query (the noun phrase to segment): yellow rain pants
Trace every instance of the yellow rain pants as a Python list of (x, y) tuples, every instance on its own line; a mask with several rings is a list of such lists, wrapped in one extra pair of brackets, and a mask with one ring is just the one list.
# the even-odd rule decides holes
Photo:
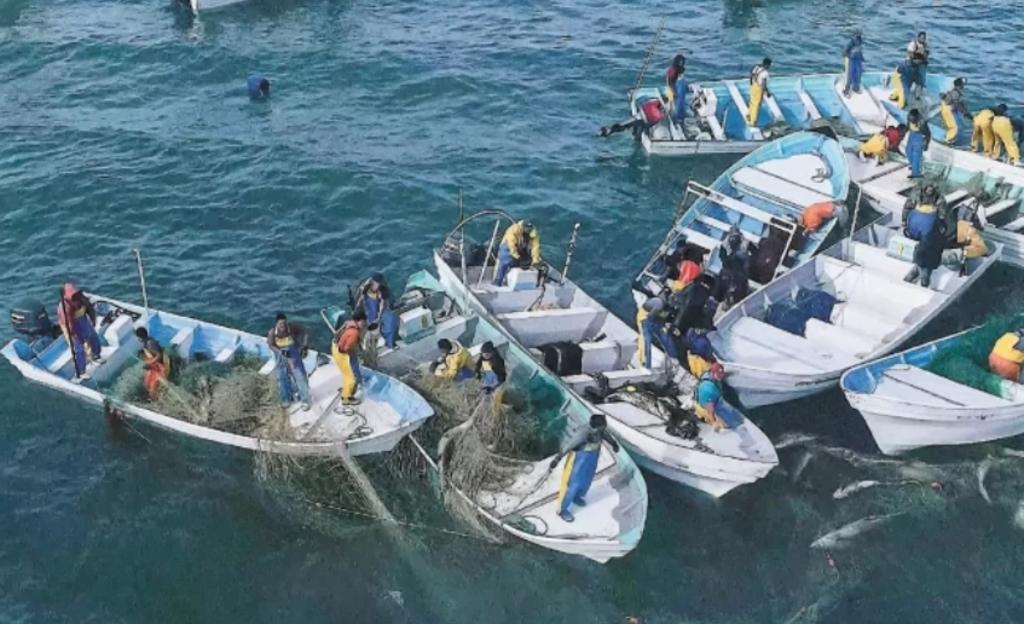
[(984, 109), (974, 116), (973, 121), (973, 130), (971, 142), (971, 147), (973, 151), (978, 151), (979, 144), (979, 140), (986, 154), (992, 154), (993, 146), (992, 120), (994, 116), (994, 112), (989, 109)]
[(993, 137), (993, 145), (991, 157), (997, 159), (1001, 157), (1002, 148), (1005, 147), (1010, 163), (1015, 165), (1019, 163), (1020, 159), (1020, 152), (1014, 136), (1014, 131), (1010, 119), (1005, 116), (998, 116), (993, 118), (991, 125), (991, 130)]
[(898, 70), (894, 70), (890, 79), (890, 83), (892, 86), (892, 91), (890, 94), (889, 99), (895, 102), (900, 109), (904, 109), (906, 104), (902, 81), (901, 77)]
[(354, 398), (358, 385), (355, 373), (352, 364), (352, 355), (342, 352), (337, 348), (336, 344), (332, 344), (332, 358), (338, 368), (342, 378), (342, 385), (340, 393), (342, 400), (348, 401)]
[(956, 120), (956, 118), (950, 106), (943, 102), (940, 106), (940, 112), (947, 128), (946, 139), (946, 143), (954, 144), (957, 138), (959, 129)]
[(638, 355), (641, 366), (647, 366), (646, 362), (645, 343), (643, 323), (648, 316), (648, 312), (642, 306), (637, 310), (636, 323), (638, 334), (637, 342), (638, 344)]
[(875, 157), (880, 164), (886, 161), (889, 147), (887, 139), (884, 134), (876, 134), (858, 148), (859, 153), (867, 157)]
[(751, 126), (757, 126), (757, 122), (760, 108), (764, 95), (764, 88), (759, 84), (753, 84), (751, 87), (748, 109), (747, 123)]

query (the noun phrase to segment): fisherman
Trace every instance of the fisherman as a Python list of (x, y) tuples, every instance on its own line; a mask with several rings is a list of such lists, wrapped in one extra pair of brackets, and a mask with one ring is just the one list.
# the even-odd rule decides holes
[(909, 179), (920, 179), (924, 153), (930, 146), (931, 134), (927, 121), (923, 119), (918, 109), (912, 109), (908, 114), (906, 155), (910, 170)]
[(504, 286), (507, 274), (513, 264), (524, 268), (529, 266), (540, 267), (542, 262), (539, 233), (530, 221), (520, 220), (507, 228), (500, 244), (498, 252), (498, 265), (494, 283), (498, 286)]
[(382, 274), (374, 272), (363, 286), (355, 305), (355, 309), (362, 309), (366, 316), (368, 327), (372, 329), (379, 329), (387, 347), (394, 350), (398, 336), (399, 319), (392, 309), (392, 300), (390, 291)]
[(585, 497), (590, 487), (596, 472), (602, 441), (606, 441), (615, 452), (619, 452), (619, 444), (606, 432), (607, 423), (604, 414), (597, 413), (590, 417), (589, 425), (577, 432), (564, 448), (550, 461), (550, 469), (554, 470), (564, 455), (566, 460), (563, 470), (558, 502), (559, 508), (559, 517), (566, 522), (573, 522), (575, 518), (570, 509), (571, 505), (582, 507), (586, 505)]
[(668, 102), (668, 109), (676, 123), (681, 123), (686, 115), (686, 98), (688, 90), (688, 83), (684, 76), (686, 59), (683, 54), (677, 54), (673, 58), (670, 66), (666, 71)]
[(659, 297), (650, 297), (638, 309), (636, 317), (638, 332), (638, 352), (641, 366), (649, 367), (653, 364), (652, 351), (655, 344), (659, 346), (673, 359), (677, 359), (677, 352), (675, 343), (667, 328), (668, 312), (664, 300)]
[(982, 147), (985, 154), (989, 155), (993, 152), (994, 138), (992, 130), (992, 121), (996, 113), (1005, 114), (1006, 108), (1005, 104), (1000, 104), (999, 106), (984, 108), (974, 115), (973, 120), (973, 128), (971, 142), (971, 149), (977, 153), (979, 147)]
[(295, 400), (301, 400), (303, 411), (311, 408), (311, 398), (308, 377), (303, 361), (308, 352), (308, 333), (302, 325), (289, 322), (285, 314), (280, 312), (275, 316), (275, 323), (268, 333), (267, 338), (268, 346), (275, 355), (279, 398), (282, 408), (287, 409)]
[(728, 427), (718, 413), (718, 403), (722, 395), (721, 382), (724, 378), (725, 372), (724, 367), (716, 362), (711, 365), (710, 369), (702, 374), (694, 393), (694, 411), (697, 416), (712, 426), (716, 432)]
[(857, 155), (863, 160), (873, 158), (877, 165), (884, 165), (889, 156), (889, 151), (895, 149), (899, 149), (899, 144), (894, 144), (889, 141), (889, 134), (883, 131), (873, 135), (869, 138), (861, 143), (857, 149)]
[(915, 283), (920, 279), (920, 286), (929, 287), (932, 273), (942, 264), (943, 250), (945, 240), (945, 226), (942, 220), (935, 219), (925, 234), (915, 247), (913, 255), (914, 265), (904, 278), (906, 282)]
[(1005, 333), (996, 341), (988, 359), (989, 368), (991, 372), (1005, 379), (1015, 383), (1024, 383), (1022, 376), (1022, 364), (1024, 364), (1024, 328)]
[(927, 67), (929, 60), (930, 53), (927, 41), (927, 36), (925, 31), (920, 31), (917, 35), (907, 46), (907, 63), (910, 70), (910, 85), (916, 85), (915, 92), (915, 97), (920, 98), (921, 92), (925, 87), (927, 75)]
[(685, 355), (685, 343), (684, 338), (690, 328), (707, 329), (713, 329), (713, 322), (714, 314), (719, 302), (712, 296), (715, 285), (715, 277), (706, 273), (700, 276), (697, 280), (678, 293), (671, 294), (667, 302), (672, 314), (670, 323), (672, 338), (680, 343), (675, 352), (680, 356)]
[(862, 33), (860, 29), (856, 29), (853, 33), (844, 50), (844, 55), (846, 70), (846, 78), (844, 90), (844, 96), (848, 98), (851, 94), (851, 90), (859, 94), (861, 91), (861, 79), (864, 65)]
[[(169, 356), (158, 341), (148, 336), (147, 332), (140, 355), (145, 373), (143, 381), (150, 400), (156, 400), (162, 383), (168, 380), (171, 372), (171, 361)], [(140, 329), (145, 331), (145, 327)]]
[(84, 381), (90, 378), (87, 368), (86, 349), (92, 362), (102, 363), (100, 339), (95, 329), (96, 313), (93, 304), (85, 294), (72, 282), (66, 282), (63, 287), (58, 308), (58, 323), (72, 351), (75, 374), (75, 381)]
[(270, 97), (270, 82), (259, 73), (257, 72), (248, 76), (247, 81), (247, 91), (251, 99), (265, 99)]
[(345, 407), (357, 405), (361, 402), (355, 395), (361, 379), (359, 352), (363, 332), (366, 327), (366, 313), (362, 310), (355, 310), (351, 319), (346, 321), (339, 318), (335, 327), (335, 335), (332, 341), (332, 357), (340, 372), (342, 379), (342, 385), (340, 389), (341, 404), (336, 411), (343, 411)]
[(1010, 165), (1020, 165), (1020, 149), (1016, 140), (1012, 121), (1007, 115), (1005, 106), (1001, 105), (1000, 109), (994, 115), (991, 122), (991, 129), (993, 137), (993, 145), (991, 157), (997, 160), (1001, 158), (1003, 148), (1005, 148)]
[(983, 237), (972, 221), (972, 215), (963, 213), (958, 216), (955, 231), (955, 241), (956, 249), (947, 250), (944, 255), (943, 262), (948, 265), (955, 266), (959, 265), (961, 275), (970, 274), (983, 258), (990, 253)]
[(970, 118), (970, 114), (966, 106), (964, 96), (965, 79), (961, 77), (954, 80), (953, 88), (941, 95), (940, 112), (947, 129), (945, 140), (949, 145), (956, 145), (960, 127), (964, 124), (962, 120)]
[(922, 189), (917, 200), (912, 194), (904, 205), (902, 216), (902, 225), (905, 236), (916, 241), (921, 241), (930, 232), (938, 217), (940, 203), (944, 204), (944, 200), (940, 199), (937, 187), (933, 184), (926, 184)]
[(474, 377), (474, 364), (471, 354), (458, 340), (443, 338), (437, 341), (437, 346), (440, 352), (439, 358), (432, 363), (430, 367), (432, 374), (447, 379), (460, 381)]
[(507, 372), (505, 362), (491, 341), (486, 341), (481, 345), (480, 354), (475, 364), (475, 377), (482, 382), (486, 393), (492, 393), (507, 380)]
[(750, 85), (750, 93), (748, 106), (747, 125), (756, 127), (757, 125), (760, 107), (764, 97), (772, 97), (768, 87), (769, 79), (769, 72), (772, 62), (770, 58), (765, 57), (762, 62), (752, 68), (749, 79)]
[(748, 244), (738, 226), (733, 225), (727, 233), (725, 243), (718, 248), (720, 264), (721, 265), (713, 297), (726, 305), (726, 309), (730, 308), (734, 303), (744, 299), (749, 291), (749, 280), (750, 258)]

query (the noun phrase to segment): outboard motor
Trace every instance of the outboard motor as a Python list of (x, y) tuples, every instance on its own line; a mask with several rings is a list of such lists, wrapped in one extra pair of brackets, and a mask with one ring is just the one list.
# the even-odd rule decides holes
[(59, 333), (59, 329), (49, 318), (45, 306), (37, 300), (26, 299), (13, 306), (10, 312), (10, 316), (12, 327), (16, 332), (28, 338), (30, 342), (43, 338), (55, 338)]

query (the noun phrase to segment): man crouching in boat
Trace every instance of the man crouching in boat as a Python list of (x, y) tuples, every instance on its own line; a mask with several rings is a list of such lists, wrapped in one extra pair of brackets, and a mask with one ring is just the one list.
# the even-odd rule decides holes
[(273, 327), (268, 334), (267, 343), (277, 360), (277, 376), (279, 396), (282, 408), (287, 408), (297, 398), (302, 401), (302, 410), (310, 410), (311, 403), (309, 383), (303, 360), (308, 352), (308, 335), (304, 327), (298, 324), (290, 323), (284, 313), (278, 313)]
[(475, 366), (475, 374), (477, 379), (483, 383), (485, 392), (489, 394), (493, 392), (506, 381), (507, 373), (505, 362), (491, 341), (486, 341), (481, 346), (481, 350)]
[(430, 369), (434, 375), (447, 379), (460, 381), (474, 377), (472, 354), (457, 340), (441, 339), (436, 342), (441, 356), (431, 364)]
[(725, 375), (724, 367), (719, 363), (713, 362), (707, 371), (700, 375), (700, 380), (695, 391), (694, 411), (697, 416), (712, 426), (717, 433), (728, 426), (717, 413), (717, 405), (722, 395), (721, 383)]
[(150, 400), (156, 400), (162, 383), (167, 381), (171, 372), (171, 362), (170, 358), (158, 341), (150, 337), (146, 328), (141, 327), (135, 330), (135, 334), (142, 346), (139, 356), (142, 361), (145, 373), (143, 381)]
[(1024, 364), (1024, 328), (1005, 333), (996, 341), (988, 359), (989, 367), (991, 372), (1005, 379), (1015, 383), (1024, 383), (1022, 376), (1022, 364)]
[(558, 502), (559, 506), (559, 517), (566, 522), (573, 522), (575, 518), (570, 509), (572, 504), (582, 507), (586, 505), (585, 497), (592, 483), (597, 467), (602, 440), (606, 441), (617, 452), (620, 446), (607, 432), (606, 417), (602, 414), (594, 414), (590, 417), (589, 426), (579, 431), (553, 459), (550, 464), (550, 470), (554, 469), (565, 455), (566, 461), (563, 470)]

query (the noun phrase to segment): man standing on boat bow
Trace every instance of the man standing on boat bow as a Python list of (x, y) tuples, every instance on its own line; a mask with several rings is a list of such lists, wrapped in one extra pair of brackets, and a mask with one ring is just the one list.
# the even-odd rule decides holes
[(303, 360), (308, 351), (308, 334), (303, 326), (289, 322), (284, 313), (278, 313), (273, 327), (267, 335), (268, 346), (277, 357), (277, 375), (279, 398), (283, 408), (289, 407), (296, 397), (302, 401), (302, 410), (310, 410), (311, 400), (308, 379)]
[(569, 441), (564, 450), (559, 452), (550, 463), (550, 469), (554, 470), (564, 455), (566, 460), (563, 470), (559, 495), (559, 517), (566, 522), (573, 522), (575, 518), (570, 509), (571, 505), (582, 507), (586, 505), (585, 497), (591, 485), (596, 472), (602, 441), (607, 441), (616, 453), (619, 449), (619, 445), (606, 430), (607, 424), (605, 415), (597, 413), (590, 417), (589, 426), (582, 429)]
[(90, 300), (73, 282), (64, 283), (58, 308), (58, 323), (72, 352), (76, 382), (91, 378), (87, 370), (86, 349), (92, 362), (102, 363), (100, 340), (95, 328), (96, 312)]

